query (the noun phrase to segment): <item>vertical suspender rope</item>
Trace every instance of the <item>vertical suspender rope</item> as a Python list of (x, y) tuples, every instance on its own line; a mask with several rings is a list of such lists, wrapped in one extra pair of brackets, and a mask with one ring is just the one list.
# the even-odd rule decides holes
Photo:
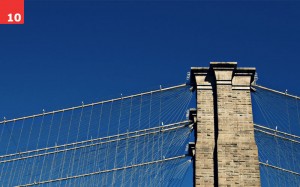
[[(52, 133), (52, 128), (54, 115), (53, 113), (51, 117), (50, 128), (48, 134), (46, 145), (47, 148), (48, 146), (50, 137), (51, 131)], [(40, 174), (39, 181), (42, 181), (43, 173), (44, 166), (46, 158), (46, 156), (44, 156), (42, 164), (41, 173)]]
[[(95, 153), (95, 155), (96, 159), (94, 163), (94, 167), (95, 171), (99, 168), (100, 168), (100, 163), (99, 159), (100, 160), (102, 156), (101, 157), (102, 151), (102, 144), (100, 144), (100, 145), (97, 149)], [(100, 133), (102, 117), (103, 109), (103, 104), (101, 104), (100, 114), (98, 122), (97, 137), (100, 137)], [(100, 179), (104, 178), (102, 176), (104, 175), (96, 175), (94, 176), (95, 186), (99, 186), (100, 184)]]
[[(77, 170), (76, 174), (79, 175), (77, 174), (85, 173), (84, 170), (87, 167), (90, 167), (89, 163), (89, 158), (91, 151), (89, 151), (89, 149), (93, 149), (93, 147), (86, 147), (82, 149), (79, 156)], [(91, 121), (93, 113), (94, 108), (94, 104), (93, 106), (92, 104), (91, 109), (88, 122), (88, 127), (86, 135), (86, 139), (88, 140), (89, 139), (89, 135), (91, 126)], [(82, 183), (83, 181), (84, 183), (84, 178), (78, 180), (79, 184), (79, 186), (83, 186)], [(84, 152), (83, 154), (82, 156), (82, 152)], [(83, 159), (81, 158), (83, 155)], [(88, 159), (86, 159), (87, 157)], [(81, 161), (82, 159), (82, 163)], [(87, 169), (88, 172), (88, 168)]]
[[(66, 158), (66, 152), (65, 152), (61, 154), (63, 155), (61, 156), (60, 157), (60, 153), (54, 154), (53, 159), (51, 165), (51, 170), (49, 177), (53, 178), (53, 172), (55, 168), (54, 168), (57, 164), (57, 170), (58, 168), (57, 174), (58, 176), (63, 177), (64, 175), (64, 168), (69, 169), (65, 166), (67, 165)], [(68, 124), (67, 130), (68, 129), (66, 137), (62, 137), (62, 138), (66, 138), (66, 143), (70, 142), (69, 141), (70, 131), (72, 124), (73, 120), (74, 110), (71, 110), (70, 118), (69, 121), (65, 122)], [(60, 119), (59, 130), (59, 132), (57, 138), (55, 142), (56, 146), (58, 142), (59, 142), (61, 137), (60, 136), (62, 126), (66, 124), (63, 124), (63, 119), (66, 114), (67, 116), (67, 112), (65, 111), (64, 110)], [(60, 163), (56, 164), (56, 161), (61, 157), (62, 157)], [(58, 184), (59, 186), (61, 185), (61, 181), (60, 180)], [(70, 163), (70, 160), (69, 161)], [(55, 173), (54, 174), (55, 176)]]
[[(120, 107), (120, 111), (119, 113), (117, 133), (119, 135), (120, 133), (120, 128), (121, 120), (122, 112), (123, 102), (123, 98), (121, 101)], [(117, 155), (119, 154), (118, 151), (119, 145), (119, 141), (120, 140), (117, 140), (116, 145), (114, 159), (114, 164), (113, 168), (116, 168), (117, 166)], [(116, 176), (116, 172), (117, 172), (119, 171), (114, 171), (112, 175), (113, 175), (112, 180), (112, 186), (116, 185), (115, 184)], [(118, 139), (120, 138), (118, 136)]]
[[(30, 125), (30, 130), (26, 146), (25, 151), (28, 151), (30, 140), (32, 132), (32, 129), (35, 121), (35, 117), (33, 117), (32, 120), (31, 127)], [(27, 168), (27, 163), (29, 162), (28, 158), (26, 161), (25, 159), (25, 166), (20, 170), (22, 170), (20, 175), (20, 179), (19, 183), (22, 183), (22, 180)], [(29, 164), (30, 166), (30, 163)]]
[[(72, 175), (73, 175), (73, 170), (74, 168), (77, 149), (72, 152), (71, 161), (69, 167), (71, 168), (68, 168), (68, 173)], [(77, 142), (79, 137), (80, 129), (81, 126), (83, 113), (84, 108), (83, 105), (81, 109), (80, 116), (78, 125), (78, 129), (76, 134), (76, 138), (75, 142)], [(70, 187), (72, 186), (72, 181), (70, 180), (71, 181), (67, 181), (67, 186), (71, 186)], [(79, 151), (81, 151), (80, 149)]]
[[(86, 156), (84, 160), (83, 159), (83, 164), (81, 173), (86, 173), (91, 171), (93, 171), (93, 166), (92, 166), (88, 163), (92, 161), (90, 160), (93, 160), (93, 162), (97, 162), (96, 157), (96, 155), (93, 157), (92, 153), (97, 152), (95, 151), (97, 150), (93, 151), (92, 150), (97, 148), (98, 147), (97, 145), (94, 149), (93, 147), (87, 148), (87, 158), (86, 160)], [(94, 138), (90, 137), (90, 130), (91, 132), (90, 128), (91, 128), (92, 117), (94, 113), (93, 110), (94, 112), (94, 105), (92, 105), (91, 113), (89, 119), (89, 123), (88, 130), (86, 138), (88, 140), (89, 138), (92, 139)], [(90, 177), (92, 182), (93, 177)], [(81, 183), (80, 184), (81, 186), (85, 186)], [(86, 172), (85, 171), (84, 169), (86, 168)], [(93, 140), (91, 143), (93, 144)]]
[[(35, 170), (36, 160), (40, 158), (36, 158), (36, 156), (33, 160), (32, 166), (30, 171), (31, 171), (30, 181), (34, 180), (34, 182), (36, 182), (36, 178), (32, 179), (34, 178), (31, 177), (35, 176), (36, 177), (35, 172), (34, 174)], [(40, 148), (39, 147), (40, 140), (41, 134), (42, 128), (43, 130), (44, 120), (44, 114), (42, 117), (42, 121), (41, 121), (39, 130), (37, 143), (36, 145), (36, 149)]]
[[(20, 169), (22, 168), (24, 161), (20, 162), (22, 163), (17, 164), (16, 168), (15, 170), (13, 169), (10, 171), (16, 171), (12, 173), (14, 174), (11, 173), (10, 176), (13, 175), (11, 179), (12, 181), (13, 179), (16, 183), (18, 181)], [(24, 122), (24, 120), (22, 120), (22, 122), (20, 134), (18, 139), (16, 151), (19, 152), (20, 152), (20, 143), (23, 132)], [(18, 172), (17, 178), (16, 180), (15, 176)]]
[[(59, 124), (57, 136), (55, 142), (57, 145), (57, 141), (58, 142), (60, 138), (61, 130), (63, 123), (62, 123), (64, 118), (65, 112), (66, 111), (62, 111)], [(56, 156), (58, 154), (55, 154), (51, 157), (53, 157), (51, 163), (48, 179), (49, 180), (51, 179), (54, 165), (55, 165), (54, 162), (55, 164)], [(63, 170), (62, 167), (63, 169), (64, 163), (64, 158), (65, 158), (63, 155), (62, 162), (62, 163), (57, 172), (58, 176), (62, 176), (63, 171), (61, 173), (60, 175), (60, 170)], [(71, 113), (71, 117), (69, 125), (69, 127), (72, 120), (73, 112), (73, 111), (72, 109)], [(67, 135), (67, 139), (68, 137), (70, 135)]]
[[(289, 133), (292, 133), (291, 128), (291, 120), (290, 122), (291, 118), (290, 120), (289, 105), (288, 99), (286, 96), (285, 98), (286, 112), (288, 120), (288, 127)], [(289, 164), (289, 165), (290, 170), (293, 166), (293, 170), (296, 171), (295, 166), (296, 163), (295, 163), (293, 144), (292, 142), (288, 143), (290, 144), (292, 151), (291, 149), (292, 159), (292, 163), (288, 162)], [(296, 176), (294, 176), (295, 181), (296, 180)]]
[[(131, 125), (131, 121), (132, 107), (132, 97), (130, 100), (129, 118), (128, 121), (128, 127), (126, 131), (127, 133), (126, 145), (125, 150), (125, 155), (124, 164), (125, 168), (127, 166), (128, 152), (128, 146), (129, 142), (127, 141), (129, 141), (128, 137), (128, 133), (130, 129)], [(123, 187), (125, 182), (124, 181), (126, 176), (126, 172), (124, 169), (122, 172), (122, 176), (121, 187)]]
[[(6, 148), (6, 154), (8, 154), (9, 149), (13, 134), (12, 136), (12, 134), (14, 130), (15, 125), (15, 121), (14, 121), (12, 126), (12, 130), (9, 130), (9, 126), (8, 125), (6, 126), (8, 131), (10, 135), (9, 136), (8, 144)], [(4, 174), (3, 173), (5, 179), (6, 177), (7, 179), (6, 175), (8, 170), (8, 167), (7, 167)], [(2, 169), (1, 171), (1, 177), (2, 175)], [(4, 163), (3, 166), (4, 168)], [(8, 163), (7, 165), (9, 165)]]
[[(4, 120), (4, 123), (0, 125), (1, 127), (0, 144), (1, 142), (2, 144), (2, 140), (3, 136), (6, 123)], [(4, 165), (5, 164), (1, 164), (0, 178), (0, 182), (2, 180), (2, 176)]]
[[(296, 97), (295, 100), (297, 111), (296, 109), (297, 113), (297, 116), (298, 128), (300, 128), (300, 118), (299, 111), (298, 100)], [(300, 183), (300, 178), (297, 178), (297, 182)], [(299, 158), (298, 161), (299, 163)]]
[[(81, 158), (82, 156), (82, 152), (84, 152), (84, 151), (88, 149), (86, 148), (81, 148), (83, 149), (79, 149), (79, 154), (77, 167), (76, 172), (77, 175), (80, 174), (80, 167), (82, 170), (85, 166), (85, 163), (81, 163), (81, 160), (85, 161), (86, 160)], [(91, 119), (93, 112), (94, 105), (92, 105), (89, 117), (88, 125), (88, 129), (86, 134), (86, 138), (88, 141), (89, 137), (89, 133), (90, 129)], [(89, 154), (87, 153), (83, 153), (83, 154), (83, 158), (85, 154)], [(87, 162), (86, 164), (88, 164)], [(76, 141), (77, 143), (77, 140)], [(83, 171), (82, 172), (83, 174)]]
[[(104, 167), (105, 170), (109, 169), (107, 165), (108, 165), (108, 155), (110, 147), (111, 142), (110, 144), (109, 142), (106, 146), (105, 164)], [(109, 116), (109, 120), (107, 128), (107, 136), (108, 136), (110, 132), (109, 133), (110, 129), (111, 117), (112, 112), (113, 102), (111, 102)], [(102, 186), (107, 185), (107, 180), (108, 176), (106, 175), (109, 175), (105, 173), (104, 176), (104, 178), (102, 178)]]

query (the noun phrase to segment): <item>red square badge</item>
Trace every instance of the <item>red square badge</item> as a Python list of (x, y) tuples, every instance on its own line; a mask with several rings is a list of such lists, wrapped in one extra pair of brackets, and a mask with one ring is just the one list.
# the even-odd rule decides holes
[(24, 24), (24, 0), (0, 0), (0, 24)]

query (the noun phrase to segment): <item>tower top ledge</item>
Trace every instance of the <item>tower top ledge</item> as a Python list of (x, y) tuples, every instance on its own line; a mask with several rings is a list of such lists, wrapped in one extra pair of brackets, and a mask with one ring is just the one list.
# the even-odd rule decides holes
[(230, 77), (227, 78), (227, 80), (236, 76), (246, 76), (250, 77), (250, 81), (251, 83), (254, 79), (254, 77), (256, 70), (256, 68), (252, 67), (237, 67), (238, 63), (236, 62), (210, 62), (210, 67), (191, 67), (191, 76), (192, 74), (191, 80), (191, 84), (194, 84), (195, 82), (195, 76), (198, 75), (208, 75), (208, 74), (212, 75), (216, 73), (216, 71), (219, 72), (227, 71), (232, 72)]
[(232, 68), (239, 71), (247, 71), (252, 72), (254, 71), (255, 73), (256, 68), (252, 67), (237, 67), (238, 62), (210, 62), (210, 67), (191, 67), (191, 71), (194, 72), (201, 70), (209, 70), (211, 68), (216, 68), (220, 69), (225, 68), (225, 69), (230, 68)]

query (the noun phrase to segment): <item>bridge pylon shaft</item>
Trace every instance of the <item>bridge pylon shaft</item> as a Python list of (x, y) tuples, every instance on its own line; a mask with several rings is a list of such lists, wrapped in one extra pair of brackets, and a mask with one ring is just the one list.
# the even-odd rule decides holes
[(196, 141), (195, 150), (195, 171), (194, 182), (195, 186), (260, 186), (260, 177), (258, 156), (258, 152), (254, 137), (254, 129), (251, 98), (251, 84), (254, 80), (255, 68), (238, 68), (236, 62), (211, 62), (209, 67), (192, 67), (191, 72), (192, 78), (191, 83), (195, 86), (197, 93), (197, 120), (195, 137)]

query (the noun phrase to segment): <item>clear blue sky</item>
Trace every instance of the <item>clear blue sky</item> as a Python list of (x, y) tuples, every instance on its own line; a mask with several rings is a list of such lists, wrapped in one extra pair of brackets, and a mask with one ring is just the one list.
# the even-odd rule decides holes
[(47, 111), (78, 105), (83, 101), (87, 103), (120, 96), (120, 92), (127, 95), (157, 88), (185, 82), (186, 72), (193, 66), (208, 66), (210, 61), (237, 61), (240, 66), (252, 66), (257, 68), (260, 84), (280, 90), (288, 89), (290, 93), (300, 95), (300, 82), (299, 75), (300, 62), (299, 58), (300, 50), (300, 2), (266, 1), (223, 1), (216, 1), (212, 2), (204, 1), (154, 1), (89, 1), (78, 0), (62, 1), (58, 0), (46, 1), (25, 0), (25, 25), (0, 25), (0, 117), (12, 118), (41, 112), (43, 108)]

